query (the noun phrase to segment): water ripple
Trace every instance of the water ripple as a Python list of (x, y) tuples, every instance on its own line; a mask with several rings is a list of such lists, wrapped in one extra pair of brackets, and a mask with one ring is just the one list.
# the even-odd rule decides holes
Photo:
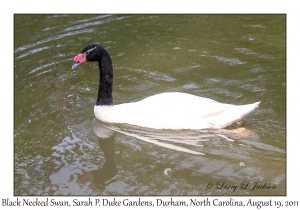
[(72, 36), (84, 33), (90, 33), (94, 32), (94, 29), (84, 29), (86, 30), (81, 30), (67, 33), (54, 36), (47, 38), (32, 44), (28, 44), (20, 47), (15, 50), (14, 53), (21, 51), (23, 51), (27, 49), (31, 48), (44, 43), (60, 39), (70, 36)]
[(248, 63), (246, 62), (244, 62), (240, 60), (237, 58), (227, 58), (220, 56), (210, 56), (216, 58), (220, 61), (222, 61), (229, 64), (230, 66), (234, 66)]
[(17, 57), (17, 59), (28, 56), (29, 55), (31, 55), (35, 53), (40, 52), (42, 51), (51, 48), (49, 46), (45, 46), (45, 47), (38, 48), (31, 50), (28, 52), (21, 55)]

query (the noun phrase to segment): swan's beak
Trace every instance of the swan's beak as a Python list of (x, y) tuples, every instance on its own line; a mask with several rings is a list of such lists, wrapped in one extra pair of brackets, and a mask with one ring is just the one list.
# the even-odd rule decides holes
[(73, 70), (79, 66), (81, 65), (79, 61), (78, 63), (75, 63), (72, 67)]
[(83, 63), (87, 61), (86, 58), (86, 54), (81, 53), (79, 54), (76, 56), (75, 56), (73, 60), (75, 63), (72, 67), (73, 70), (79, 66)]

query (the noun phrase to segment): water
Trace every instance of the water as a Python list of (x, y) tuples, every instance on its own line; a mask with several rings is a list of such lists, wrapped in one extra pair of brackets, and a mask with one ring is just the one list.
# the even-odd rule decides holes
[[(14, 195), (286, 195), (286, 54), (285, 15), (15, 15), (14, 22)], [(104, 124), (96, 120), (93, 113), (93, 107), (96, 101), (99, 76), (98, 66), (94, 63), (86, 63), (75, 70), (71, 70), (72, 60), (85, 46), (94, 43), (102, 44), (112, 56), (114, 70), (113, 96), (115, 104), (136, 101), (157, 93), (169, 91), (179, 91), (209, 98), (226, 103), (243, 104), (261, 101), (260, 105), (252, 114), (245, 118), (241, 127), (218, 131), (160, 131), (129, 126)]]

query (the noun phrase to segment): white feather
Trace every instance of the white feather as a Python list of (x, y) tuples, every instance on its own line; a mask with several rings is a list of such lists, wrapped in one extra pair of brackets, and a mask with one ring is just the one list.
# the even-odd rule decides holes
[(214, 100), (184, 93), (174, 92), (163, 93), (154, 95), (137, 102), (127, 103), (110, 106), (94, 106), (94, 113), (96, 118), (102, 121), (110, 123), (125, 123), (145, 127), (157, 129), (196, 129), (219, 128), (224, 128), (240, 120), (254, 110), (260, 102), (246, 105), (232, 105), (218, 102)]

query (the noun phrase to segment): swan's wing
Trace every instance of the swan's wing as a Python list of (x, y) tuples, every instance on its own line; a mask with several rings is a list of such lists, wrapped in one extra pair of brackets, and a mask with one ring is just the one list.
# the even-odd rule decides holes
[(172, 104), (180, 102), (181, 103), (185, 103), (183, 102), (190, 103), (219, 103), (219, 102), (212, 99), (201, 97), (190, 94), (178, 92), (166, 92), (164, 93), (156, 94), (152, 96), (146, 98), (138, 102), (145, 103), (153, 103), (168, 104)]
[(187, 118), (189, 119), (194, 118), (205, 118), (211, 116), (217, 115), (225, 111), (235, 105), (220, 103), (214, 100), (207, 98), (196, 96), (190, 94), (174, 92), (169, 93), (163, 93), (151, 96), (136, 103), (136, 111), (140, 110), (141, 113), (149, 111), (147, 112), (157, 113), (158, 111), (165, 116), (173, 116), (175, 115), (182, 118), (182, 119)]
[(223, 128), (239, 120), (243, 117), (251, 112), (258, 104), (238, 106), (229, 104), (220, 103), (214, 100), (183, 93), (164, 93), (155, 95), (137, 102), (128, 103), (105, 107), (95, 107), (95, 114), (97, 118), (106, 122), (119, 123), (124, 123), (159, 129), (194, 129), (217, 128)]

